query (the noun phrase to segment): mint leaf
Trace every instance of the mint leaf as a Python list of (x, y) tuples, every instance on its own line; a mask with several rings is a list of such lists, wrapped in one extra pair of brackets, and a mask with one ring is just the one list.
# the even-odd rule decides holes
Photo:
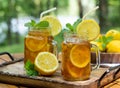
[(24, 27), (25, 26), (29, 28), (32, 27), (37, 23), (33, 20), (30, 21), (32, 22), (25, 23)]
[(102, 43), (102, 47), (105, 51), (106, 45), (105, 43)]
[(25, 64), (25, 69), (28, 76), (37, 76), (38, 74), (38, 73), (34, 68), (34, 64), (32, 64), (28, 59), (27, 62)]
[(25, 26), (29, 28), (32, 27), (40, 28), (44, 28), (49, 27), (49, 22), (47, 21), (41, 21), (37, 23), (33, 20), (30, 21), (32, 22), (25, 23), (24, 27)]
[(69, 30), (69, 31), (74, 32), (74, 30), (73, 26), (69, 23), (67, 23), (66, 26)]
[(40, 21), (39, 23), (35, 24), (34, 28), (35, 27), (39, 27), (44, 28), (45, 27), (49, 27), (49, 22), (47, 21)]
[(104, 35), (97, 40), (96, 41), (101, 43), (102, 44), (102, 48), (105, 50), (108, 43), (113, 40), (113, 37), (111, 36), (107, 37)]
[(82, 20), (80, 17), (79, 19), (76, 19), (78, 20), (74, 22), (73, 27), (75, 30), (77, 26)]
[(113, 36), (109, 36), (108, 38), (107, 36), (107, 40), (106, 43), (108, 43), (113, 40)]
[(72, 26), (70, 23), (65, 24), (67, 25), (66, 26), (69, 30), (69, 32), (76, 33), (76, 28), (78, 24), (83, 20), (81, 19), (77, 19)]

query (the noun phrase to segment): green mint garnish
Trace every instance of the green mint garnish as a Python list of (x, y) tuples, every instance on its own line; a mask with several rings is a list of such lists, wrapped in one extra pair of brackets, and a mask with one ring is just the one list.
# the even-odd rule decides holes
[(75, 21), (73, 25), (72, 25), (69, 23), (66, 24), (67, 29), (68, 27), (69, 32), (76, 33), (76, 29), (77, 25), (83, 20), (80, 18), (79, 19)]
[(25, 23), (24, 27), (25, 26), (29, 28), (32, 27), (37, 23), (33, 20), (30, 21), (32, 22)]
[(40, 21), (40, 22), (34, 25), (34, 27), (44, 27), (42, 28), (46, 27), (49, 27), (49, 22), (47, 21)]
[(70, 32), (74, 32), (74, 30), (73, 26), (69, 23), (67, 23), (66, 26), (69, 30)]
[(77, 26), (82, 20), (80, 17), (78, 20), (77, 18), (77, 22), (76, 20), (73, 25), (73, 26), (75, 30)]
[(102, 48), (105, 49), (106, 49), (107, 44), (114, 39), (113, 38), (112, 36), (107, 37), (104, 35), (95, 41), (102, 43)]
[(29, 28), (32, 27), (40, 28), (44, 28), (49, 27), (49, 22), (47, 21), (41, 21), (37, 23), (33, 20), (30, 21), (32, 22), (25, 23), (25, 26)]
[(34, 68), (34, 64), (32, 64), (28, 59), (27, 62), (25, 64), (25, 69), (28, 76), (37, 76), (38, 74), (38, 73)]

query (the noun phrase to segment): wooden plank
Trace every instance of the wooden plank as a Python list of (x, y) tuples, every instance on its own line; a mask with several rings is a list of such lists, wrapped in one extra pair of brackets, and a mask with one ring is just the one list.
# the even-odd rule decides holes
[(0, 83), (0, 88), (19, 88), (17, 86), (13, 85)]
[(0, 83), (0, 88), (28, 88), (26, 87), (13, 85), (2, 83)]
[(103, 87), (106, 88), (120, 88), (120, 78), (111, 83)]

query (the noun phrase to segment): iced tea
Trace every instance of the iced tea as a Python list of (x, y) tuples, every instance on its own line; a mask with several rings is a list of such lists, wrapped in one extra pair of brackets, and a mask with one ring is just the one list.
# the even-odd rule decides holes
[(90, 61), (91, 63), (90, 56), (91, 58), (90, 51), (90, 43), (86, 41), (82, 40), (81, 40), (75, 35), (71, 36), (67, 35), (68, 36), (64, 41), (62, 44), (62, 69), (61, 69), (63, 77), (66, 80), (84, 80), (89, 79), (91, 70), (91, 68)]
[(35, 58), (39, 52), (42, 52), (46, 51), (54, 53), (55, 51), (54, 50), (53, 41), (53, 37), (52, 37), (49, 29), (42, 29), (38, 30), (34, 28), (35, 29), (30, 30), (28, 34), (25, 38), (25, 43), (24, 41), (25, 48), (24, 46), (25, 51), (24, 49), (25, 56), (24, 61), (25, 63), (28, 59), (29, 60), (33, 63), (34, 63)]

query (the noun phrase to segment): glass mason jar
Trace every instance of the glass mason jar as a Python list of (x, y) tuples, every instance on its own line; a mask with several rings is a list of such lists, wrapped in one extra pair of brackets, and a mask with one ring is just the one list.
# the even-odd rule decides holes
[[(63, 78), (63, 79), (72, 81), (79, 80), (86, 80), (90, 78), (91, 68), (91, 48), (93, 45), (90, 44), (88, 40), (87, 42), (87, 37), (81, 36), (77, 36), (77, 34), (73, 33), (66, 33), (64, 36), (64, 40), (62, 44), (62, 61), (61, 61), (62, 63), (61, 70)], [(94, 69), (98, 68), (100, 64), (99, 61), (101, 60), (98, 60), (99, 58), (98, 59), (98, 55), (99, 57), (98, 52), (99, 54), (98, 49), (95, 50), (97, 50), (96, 53), (96, 57), (97, 61), (95, 66)], [(95, 46), (93, 47), (95, 48), (99, 48)]]
[(27, 62), (25, 61), (30, 60), (33, 64), (34, 62), (34, 61), (36, 57), (39, 52), (47, 52), (45, 51), (53, 53), (56, 55), (57, 55), (57, 42), (55, 42), (53, 36), (52, 37), (51, 32), (49, 28), (49, 27), (45, 28), (31, 28), (28, 33), (26, 37), (25, 36), (24, 45), (24, 56), (25, 54), (24, 62)]

